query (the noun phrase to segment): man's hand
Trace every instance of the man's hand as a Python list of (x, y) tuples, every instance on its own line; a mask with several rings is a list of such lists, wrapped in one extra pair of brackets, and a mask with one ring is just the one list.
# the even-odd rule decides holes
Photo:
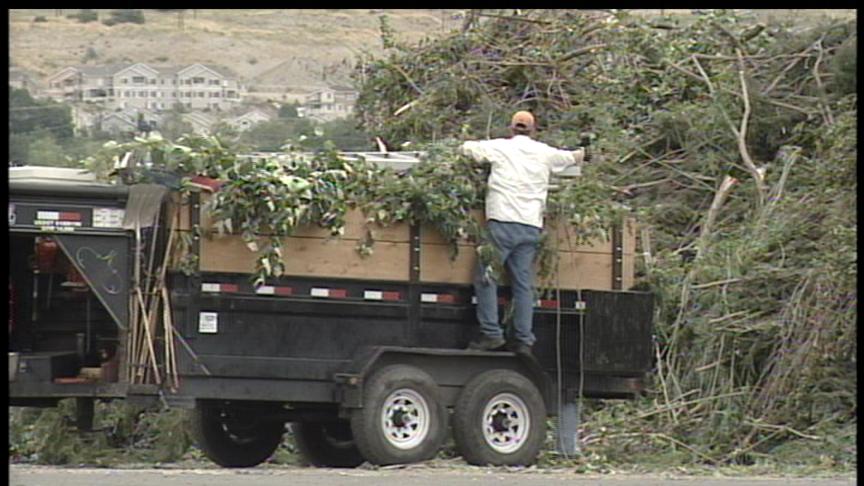
[(596, 156), (595, 151), (588, 146), (584, 146), (572, 151), (574, 161), (579, 159), (579, 153), (581, 150), (581, 162), (584, 163), (593, 162)]

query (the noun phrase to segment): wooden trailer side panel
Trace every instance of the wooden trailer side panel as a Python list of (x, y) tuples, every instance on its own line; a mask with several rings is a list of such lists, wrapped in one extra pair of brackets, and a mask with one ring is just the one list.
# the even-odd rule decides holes
[[(353, 210), (346, 214), (344, 232), (341, 236), (333, 237), (326, 228), (308, 226), (297, 229), (294, 235), (281, 239), (285, 275), (300, 276), (400, 281), (408, 281), (410, 266), (410, 232), (408, 224), (400, 223), (385, 227), (366, 223), (365, 218), (359, 210)], [(613, 289), (613, 262), (615, 255), (612, 238), (578, 244), (571, 225), (555, 226), (550, 224), (546, 230), (557, 233), (560, 262), (560, 285), (562, 289), (580, 289), (607, 290)], [(455, 258), (451, 259), (451, 248), (434, 228), (424, 224), (420, 230), (420, 281), (424, 283), (470, 284), (476, 262), (475, 247), (467, 243), (459, 245), (459, 251)], [(200, 270), (206, 272), (231, 273), (254, 273), (258, 255), (250, 250), (238, 234), (218, 235), (213, 229), (204, 204), (210, 196), (205, 194), (202, 198), (200, 252)], [(634, 279), (636, 224), (629, 219), (623, 226), (620, 256), (621, 261), (622, 290), (632, 288)], [(174, 208), (180, 212), (178, 234), (192, 234), (188, 208), (175, 204)], [(370, 230), (374, 241), (371, 255), (364, 257), (357, 251), (358, 246)], [(482, 212), (476, 211), (475, 216), (482, 219)], [(262, 240), (259, 247), (266, 243)]]

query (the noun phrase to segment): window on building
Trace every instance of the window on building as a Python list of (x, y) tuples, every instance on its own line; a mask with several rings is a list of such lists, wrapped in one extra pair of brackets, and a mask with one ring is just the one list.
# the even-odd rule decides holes
[(198, 97), (201, 98), (203, 98), (205, 96), (205, 92), (201, 91), (198, 92)]
[(146, 84), (147, 82), (146, 78), (143, 76), (133, 76), (131, 81), (135, 84)]
[(157, 79), (153, 78), (149, 80), (151, 85), (155, 85), (156, 84), (156, 80)]
[(216, 92), (212, 94), (215, 96), (213, 97), (219, 98), (221, 97), (221, 93), (220, 92)]
[(237, 96), (235, 91), (231, 90), (228, 90), (226, 96), (228, 98), (236, 98)]
[(193, 84), (204, 84), (205, 82), (205, 78), (203, 77), (193, 77), (192, 80)]
[(147, 97), (147, 91), (139, 91), (139, 96), (142, 97)]
[(121, 80), (121, 84), (128, 84), (128, 79), (126, 78), (122, 78)]

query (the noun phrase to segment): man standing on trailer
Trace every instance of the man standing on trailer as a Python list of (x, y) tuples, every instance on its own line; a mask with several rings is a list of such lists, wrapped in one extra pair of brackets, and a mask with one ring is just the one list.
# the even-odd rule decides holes
[[(535, 119), (529, 111), (519, 111), (512, 116), (510, 127), (511, 137), (481, 141), (467, 141), (461, 147), (461, 152), (479, 162), (491, 163), (485, 205), (487, 230), (491, 241), (499, 253), (502, 265), (509, 271), (514, 307), (512, 340), (508, 345), (509, 349), (519, 354), (530, 355), (535, 339), (533, 332), (534, 282), (534, 262), (543, 226), (543, 217), (549, 185), (550, 175), (559, 173), (568, 167), (590, 161), (591, 155), (587, 146), (573, 151), (557, 149), (531, 138), (536, 130)], [(469, 344), (468, 350), (497, 350), (507, 344), (498, 320), (497, 283), (479, 261), (474, 276), (474, 288), (477, 301), (476, 312), (480, 327), (480, 337)]]

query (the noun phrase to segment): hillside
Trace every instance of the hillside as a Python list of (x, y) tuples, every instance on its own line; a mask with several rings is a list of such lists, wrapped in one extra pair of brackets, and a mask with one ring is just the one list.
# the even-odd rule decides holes
[[(10, 65), (45, 77), (68, 65), (81, 64), (90, 49), (96, 53), (90, 64), (105, 64), (115, 62), (145, 62), (159, 64), (213, 63), (226, 66), (236, 72), (250, 85), (287, 85), (303, 89), (331, 83), (346, 82), (357, 55), (364, 51), (380, 54), (379, 17), (384, 14), (401, 40), (413, 41), (459, 26), (458, 11), (408, 9), (404, 10), (369, 9), (348, 10), (236, 9), (207, 9), (187, 10), (183, 16), (183, 27), (181, 31), (178, 13), (144, 9), (145, 25), (120, 24), (109, 27), (99, 22), (82, 23), (65, 17), (79, 9), (10, 9)], [(107, 18), (109, 9), (96, 9), (101, 18)], [(45, 17), (45, 22), (33, 22), (37, 16)]]
[[(43, 78), (66, 66), (83, 63), (90, 49), (89, 64), (105, 64), (115, 62), (145, 62), (159, 64), (213, 63), (229, 67), (243, 78), (253, 92), (277, 91), (299, 93), (328, 84), (349, 82), (349, 71), (361, 52), (380, 54), (382, 50), (379, 34), (380, 16), (386, 15), (399, 40), (411, 42), (430, 37), (461, 27), (463, 10), (429, 9), (197, 9), (184, 11), (181, 31), (178, 13), (144, 9), (145, 25), (120, 24), (109, 27), (100, 23), (109, 16), (110, 9), (95, 9), (99, 14), (99, 22), (81, 23), (65, 16), (77, 13), (80, 9), (10, 9), (10, 64)], [(854, 15), (854, 10), (753, 10), (759, 17), (836, 16)], [(686, 15), (690, 10), (655, 10), (634, 10), (640, 14), (659, 14)], [(44, 17), (45, 22), (34, 22), (35, 17)]]

